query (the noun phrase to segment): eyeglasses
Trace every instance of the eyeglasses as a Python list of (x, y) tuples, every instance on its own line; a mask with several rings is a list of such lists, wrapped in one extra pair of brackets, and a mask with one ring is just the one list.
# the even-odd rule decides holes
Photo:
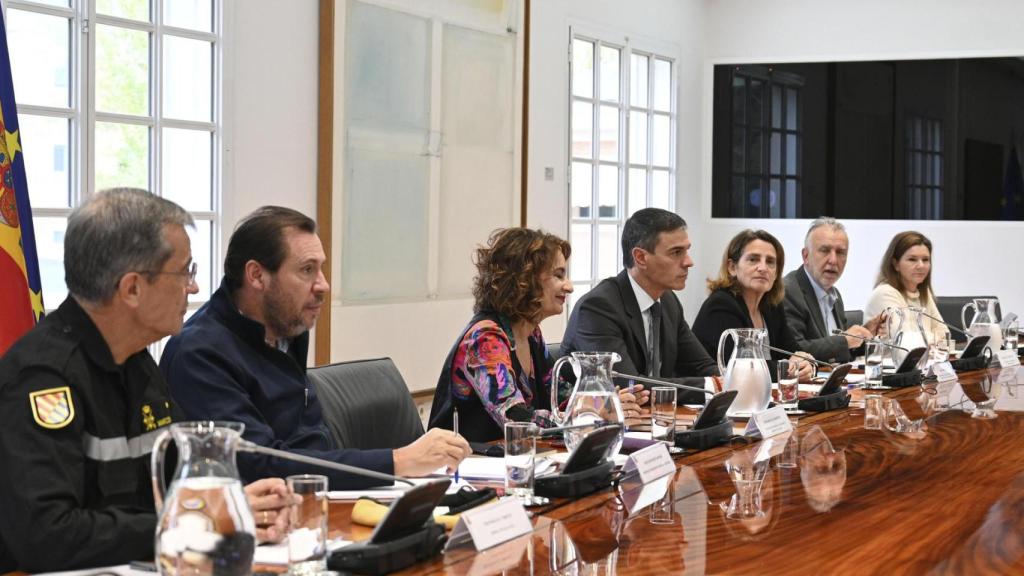
[(190, 286), (196, 279), (198, 268), (197, 262), (192, 262), (188, 270), (183, 272), (163, 271), (146, 271), (148, 270), (137, 271), (140, 273), (157, 275), (162, 274), (181, 276), (186, 277)]

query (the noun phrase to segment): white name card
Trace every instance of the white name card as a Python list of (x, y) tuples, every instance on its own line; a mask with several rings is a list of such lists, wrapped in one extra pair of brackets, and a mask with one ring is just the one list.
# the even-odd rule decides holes
[(1001, 350), (995, 353), (996, 364), (1001, 367), (1007, 367), (1020, 366), (1020, 361), (1016, 350)]
[(675, 467), (666, 444), (659, 442), (632, 453), (623, 468), (623, 472), (628, 475), (635, 470), (639, 473), (641, 483), (646, 484), (654, 480), (675, 472)]
[(461, 544), (470, 539), (479, 552), (531, 532), (532, 526), (526, 511), (521, 502), (513, 498), (506, 498), (492, 505), (483, 506), (462, 513), (446, 545), (445, 550)]
[(782, 406), (775, 406), (775, 407), (759, 412), (753, 414), (748, 423), (744, 431), (744, 436), (749, 436), (760, 434), (762, 438), (768, 438), (783, 433), (788, 432), (792, 430), (792, 426), (786, 413)]
[(937, 381), (942, 382), (949, 381), (957, 379), (957, 375), (950, 362), (942, 362), (933, 365), (931, 367), (933, 375), (937, 378)]

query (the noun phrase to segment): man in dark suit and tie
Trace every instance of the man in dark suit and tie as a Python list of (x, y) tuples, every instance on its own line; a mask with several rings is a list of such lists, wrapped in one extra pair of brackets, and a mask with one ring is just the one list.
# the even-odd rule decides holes
[[(870, 319), (865, 326), (847, 324), (842, 297), (834, 285), (841, 276), (847, 261), (849, 240), (843, 225), (831, 217), (821, 217), (811, 223), (802, 249), (803, 265), (785, 276), (785, 310), (790, 330), (794, 333), (799, 349), (810, 353), (819, 360), (831, 362), (849, 362), (853, 351), (861, 347), (863, 339), (854, 337), (872, 338), (877, 330), (880, 318)], [(854, 336), (832, 335), (835, 329), (842, 330)]]
[[(669, 380), (714, 391), (717, 385), (718, 368), (691, 331), (684, 317), (682, 306), (673, 290), (683, 290), (693, 261), (689, 253), (691, 246), (684, 220), (674, 213), (659, 209), (648, 208), (637, 211), (624, 225), (621, 238), (624, 270), (614, 277), (605, 279), (582, 297), (573, 310), (564, 336), (561, 351), (564, 355), (574, 351), (608, 351), (618, 353), (623, 359), (614, 367), (617, 372)], [(679, 403), (704, 403), (706, 395), (695, 392), (680, 392)]]

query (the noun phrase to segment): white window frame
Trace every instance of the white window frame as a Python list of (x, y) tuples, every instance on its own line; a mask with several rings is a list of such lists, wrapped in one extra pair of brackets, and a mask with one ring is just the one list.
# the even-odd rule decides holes
[[(603, 280), (599, 275), (599, 225), (615, 224), (617, 229), (615, 258), (617, 271), (621, 270), (622, 253), (620, 240), (623, 224), (636, 209), (651, 206), (654, 194), (653, 183), (654, 172), (665, 168), (653, 166), (653, 116), (666, 114), (654, 109), (655, 60), (659, 59), (670, 63), (670, 107), (668, 112), (670, 140), (668, 175), (669, 196), (667, 209), (674, 212), (676, 207), (677, 138), (678, 114), (677, 94), (678, 62), (673, 47), (598, 29), (586, 25), (570, 24), (568, 38), (567, 103), (567, 142), (566, 197), (568, 217), (568, 235), (571, 239), (573, 225), (585, 224), (591, 226), (590, 278), (578, 279), (571, 274), (571, 267), (584, 255), (575, 251), (570, 262), (570, 277), (576, 289), (571, 305), (565, 308), (568, 315), (580, 296)], [(601, 104), (608, 105), (600, 99), (600, 46), (608, 46), (620, 49), (619, 70), (619, 152), (617, 161), (601, 161), (596, 144), (600, 136), (599, 116)], [(592, 120), (594, 147), (590, 161), (592, 169), (591, 209), (589, 218), (574, 217), (572, 202), (572, 167), (574, 162), (587, 161), (573, 158), (573, 104), (576, 100), (593, 104)], [(573, 42), (577, 39), (594, 43), (594, 84), (592, 98), (579, 97), (573, 94)], [(618, 166), (619, 181), (616, 217), (602, 219), (599, 215), (597, 171), (602, 164)], [(646, 163), (642, 164), (631, 163), (629, 158), (630, 112), (645, 112), (648, 126)], [(632, 54), (643, 55), (649, 57), (647, 84), (648, 102), (646, 107), (634, 106), (630, 99)], [(629, 169), (644, 169), (646, 173), (646, 194), (644, 207), (629, 207)]]
[[(10, 8), (71, 19), (69, 66), (70, 99), (68, 108), (17, 103), (19, 116), (32, 115), (69, 120), (69, 208), (32, 207), (33, 218), (57, 217), (66, 219), (72, 211), (95, 192), (95, 129), (97, 121), (146, 126), (149, 130), (149, 191), (162, 196), (162, 127), (204, 130), (211, 133), (211, 210), (189, 212), (198, 221), (210, 221), (210, 254), (198, 255), (197, 262), (210, 270), (211, 285), (209, 291), (214, 292), (222, 264), (218, 262), (223, 182), (223, 149), (224, 9), (223, 0), (212, 0), (213, 20), (211, 33), (163, 25), (163, 4), (174, 0), (150, 0), (151, 22), (143, 22), (95, 13), (95, 0), (70, 0), (69, 7), (48, 6), (24, 0), (3, 0), (5, 21)], [(146, 117), (97, 111), (95, 105), (95, 24), (103, 24), (150, 33), (149, 112)], [(163, 118), (162, 88), (163, 40), (165, 35), (206, 41), (212, 44), (211, 121), (203, 122)], [(43, 295), (47, 311), (55, 309), (60, 303)], [(189, 300), (189, 310), (195, 310), (205, 302)], [(32, 193), (30, 181), (29, 198)]]

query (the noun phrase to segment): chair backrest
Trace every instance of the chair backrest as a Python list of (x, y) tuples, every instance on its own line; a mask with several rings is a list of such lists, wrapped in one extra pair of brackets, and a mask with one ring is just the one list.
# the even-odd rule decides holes
[(561, 356), (560, 347), (560, 343), (552, 343), (548, 342), (546, 345), (547, 351), (552, 360), (556, 360)]
[(372, 449), (397, 448), (407, 445), (424, 434), (423, 426), (410, 393), (399, 371), (390, 358), (382, 358), (338, 363), (309, 369), (307, 375), (315, 387), (323, 408), (324, 419), (337, 447), (355, 449)]
[[(970, 302), (975, 298), (997, 298), (994, 296), (938, 296), (936, 299), (936, 305), (944, 321), (962, 329), (966, 330), (961, 321), (961, 310), (966, 303)], [(951, 334), (957, 342), (966, 342), (967, 336), (955, 330), (950, 330)], [(970, 322), (974, 316), (968, 316), (967, 321)]]
[(845, 310), (845, 315), (846, 321), (848, 326), (857, 325), (863, 325), (864, 318), (863, 317), (864, 315), (862, 310)]

